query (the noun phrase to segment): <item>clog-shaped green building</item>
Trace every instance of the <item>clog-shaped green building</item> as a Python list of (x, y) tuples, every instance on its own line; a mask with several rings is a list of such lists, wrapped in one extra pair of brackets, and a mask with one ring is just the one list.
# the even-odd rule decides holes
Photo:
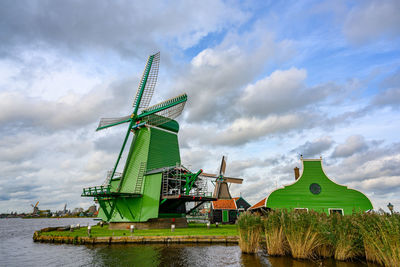
[(301, 159), (303, 167), (301, 176), (299, 173), (299, 169), (295, 167), (295, 182), (282, 188), (272, 191), (268, 196), (249, 209), (251, 210), (264, 209), (262, 210), (275, 209), (301, 210), (306, 211), (312, 210), (323, 212), (329, 214), (337, 212), (344, 215), (356, 212), (364, 212), (373, 209), (371, 202), (364, 194), (354, 189), (350, 189), (346, 186), (337, 184), (327, 177), (323, 169), (322, 163), (322, 159)]

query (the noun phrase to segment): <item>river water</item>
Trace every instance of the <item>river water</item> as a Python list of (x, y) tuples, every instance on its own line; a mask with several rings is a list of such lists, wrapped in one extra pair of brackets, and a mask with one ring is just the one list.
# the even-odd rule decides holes
[(286, 267), (330, 266), (345, 267), (368, 266), (377, 266), (360, 262), (339, 262), (331, 260), (326, 260), (322, 262), (298, 261), (288, 257), (270, 257), (263, 251), (255, 255), (242, 254), (238, 245), (186, 245), (177, 244), (167, 245), (162, 244), (156, 245), (116, 245), (83, 245), (61, 244), (34, 243), (32, 239), (34, 231), (51, 226), (62, 226), (74, 224), (87, 225), (95, 225), (96, 221), (89, 218), (41, 219), (20, 219), (0, 219), (0, 266), (249, 266), (253, 267), (262, 266)]

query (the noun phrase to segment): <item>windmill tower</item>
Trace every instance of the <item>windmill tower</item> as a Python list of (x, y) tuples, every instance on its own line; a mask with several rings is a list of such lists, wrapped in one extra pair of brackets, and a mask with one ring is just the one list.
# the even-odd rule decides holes
[(67, 203), (65, 203), (62, 213), (62, 215), (65, 215), (67, 212), (67, 208), (66, 210), (67, 206)]
[(32, 215), (39, 215), (40, 211), (39, 213), (39, 206), (38, 208), (39, 201), (36, 201), (38, 202), (34, 205), (32, 204), (30, 205), (34, 208), (33, 209)]
[[(155, 221), (158, 225), (163, 219), (184, 218), (186, 213), (185, 203), (189, 201), (204, 201), (215, 200), (204, 191), (203, 180), (199, 178), (202, 170), (195, 173), (191, 172), (181, 164), (179, 148), (177, 135), (179, 131), (179, 124), (173, 119), (180, 115), (187, 100), (187, 95), (183, 94), (149, 107), (157, 79), (160, 58), (161, 54), (157, 53), (149, 57), (134, 100), (133, 111), (130, 115), (118, 118), (102, 118), (96, 131), (122, 124), (128, 124), (128, 128), (115, 164), (112, 170), (108, 172), (106, 179), (103, 185), (83, 189), (82, 197), (94, 197), (99, 204), (99, 216), (102, 220), (110, 222), (110, 226), (117, 228), (118, 223), (135, 222), (139, 228), (141, 223)], [(117, 172), (121, 157), (127, 145), (130, 134), (133, 134), (123, 171)]]
[(226, 156), (223, 156), (222, 158), (218, 175), (214, 174), (212, 174), (202, 173), (201, 176), (204, 176), (210, 178), (215, 178), (215, 186), (213, 196), (213, 198), (218, 199), (232, 199), (231, 195), (229, 191), (230, 184), (234, 183), (237, 184), (242, 184), (243, 180), (242, 178), (225, 177), (226, 163)]

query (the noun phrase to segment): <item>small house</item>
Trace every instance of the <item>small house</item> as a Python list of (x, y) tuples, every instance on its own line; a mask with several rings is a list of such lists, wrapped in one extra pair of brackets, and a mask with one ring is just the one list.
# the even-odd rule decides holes
[(263, 198), (262, 200), (258, 202), (254, 205), (248, 208), (249, 211), (253, 213), (256, 213), (261, 215), (266, 214), (267, 210), (266, 206), (266, 202), (267, 198)]
[(251, 206), (245, 199), (240, 196), (241, 197), (237, 197), (233, 198), (235, 200), (238, 211), (238, 213), (241, 213), (248, 210)]
[(211, 208), (209, 215), (210, 222), (213, 223), (217, 223), (215, 222), (226, 224), (234, 224), (237, 218), (238, 212), (235, 199), (218, 199), (220, 200), (212, 201)]

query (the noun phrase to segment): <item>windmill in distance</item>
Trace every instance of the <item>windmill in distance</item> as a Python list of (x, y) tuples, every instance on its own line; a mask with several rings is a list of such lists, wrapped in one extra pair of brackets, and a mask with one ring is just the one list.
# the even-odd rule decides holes
[(38, 202), (34, 205), (32, 204), (30, 205), (34, 208), (33, 209), (32, 215), (38, 215), (39, 213), (39, 206), (38, 208), (39, 201), (36, 201)]
[(228, 183), (242, 184), (243, 180), (242, 178), (225, 177), (226, 163), (226, 156), (223, 156), (222, 158), (218, 175), (214, 174), (201, 173), (203, 174), (200, 175), (203, 176), (210, 178), (215, 178), (215, 186), (213, 196), (213, 198), (220, 199), (232, 199), (231, 195), (229, 191), (229, 187)]

